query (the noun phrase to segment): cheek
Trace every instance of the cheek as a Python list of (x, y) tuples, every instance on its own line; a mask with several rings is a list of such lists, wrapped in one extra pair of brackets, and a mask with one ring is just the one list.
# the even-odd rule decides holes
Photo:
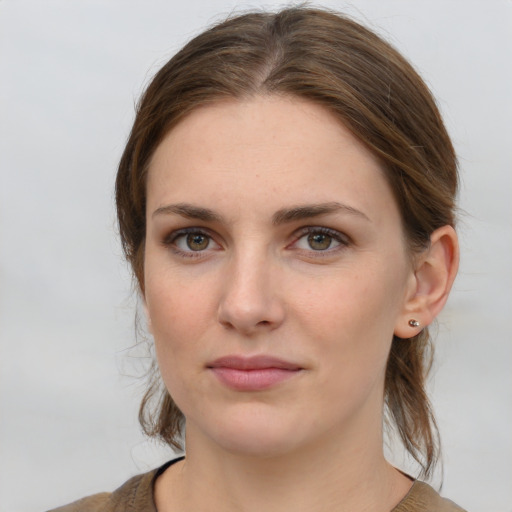
[(398, 280), (390, 279), (368, 268), (363, 272), (356, 272), (352, 269), (317, 281), (313, 286), (298, 287), (289, 295), (296, 297), (295, 301), (298, 309), (302, 311), (301, 315), (306, 321), (315, 322), (318, 329), (329, 332), (337, 329), (341, 332), (348, 330), (356, 329), (369, 333), (385, 324), (393, 325), (399, 310), (399, 301), (396, 296), (400, 294)]
[(315, 286), (304, 288), (305, 293), (295, 290), (297, 317), (301, 329), (309, 334), (315, 342), (313, 346), (322, 360), (326, 360), (330, 368), (341, 363), (344, 368), (358, 368), (371, 367), (375, 370), (385, 365), (393, 336), (394, 328), (400, 307), (399, 301), (395, 299), (400, 293), (400, 276), (390, 276), (391, 271), (383, 272), (372, 270), (369, 264), (363, 272), (341, 272), (337, 275), (328, 279), (318, 281)]
[(393, 308), (389, 308), (389, 298), (386, 288), (376, 289), (374, 280), (368, 280), (364, 277), (344, 281), (344, 285), (329, 289), (320, 308), (318, 297), (311, 297), (308, 331), (315, 337), (314, 349), (316, 354), (315, 360), (319, 362), (318, 371), (321, 393), (317, 400), (327, 401), (332, 404), (339, 404), (336, 414), (346, 415), (368, 403), (380, 410), (383, 391), (385, 372), (393, 335), (393, 327), (395, 318)]
[(157, 279), (147, 279), (145, 296), (154, 339), (157, 357), (161, 372), (165, 382), (190, 364), (197, 364), (201, 357), (201, 352), (204, 348), (204, 337), (208, 327), (215, 315), (212, 302), (202, 286), (185, 285), (174, 275), (172, 281), (160, 275)]

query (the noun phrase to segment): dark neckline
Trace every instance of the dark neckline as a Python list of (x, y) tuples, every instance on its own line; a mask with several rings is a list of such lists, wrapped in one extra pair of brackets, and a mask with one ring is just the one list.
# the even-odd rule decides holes
[[(412, 485), (406, 494), (390, 512), (405, 512), (407, 509), (407, 505), (410, 504), (411, 500), (415, 500), (419, 490), (423, 487), (431, 487), (425, 483), (413, 478), (408, 475), (404, 475), (412, 480)], [(164, 464), (155, 470), (153, 470), (153, 475), (151, 481), (151, 492), (154, 509), (155, 512), (158, 512), (154, 501), (155, 481), (171, 466), (185, 459), (185, 454), (169, 461)], [(435, 492), (433, 488), (431, 492)]]

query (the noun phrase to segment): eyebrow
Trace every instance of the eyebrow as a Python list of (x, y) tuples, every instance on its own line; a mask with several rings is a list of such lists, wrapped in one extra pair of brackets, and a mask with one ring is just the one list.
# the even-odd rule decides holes
[[(304, 205), (280, 209), (272, 216), (272, 223), (275, 225), (280, 225), (299, 220), (311, 218), (341, 211), (343, 213), (356, 216), (371, 222), (367, 215), (361, 211), (348, 205), (336, 202), (329, 202), (325, 203)], [(199, 207), (186, 203), (178, 203), (164, 206), (157, 208), (151, 216), (175, 214), (186, 218), (200, 220), (206, 222), (223, 222), (223, 217), (212, 210), (208, 208)]]
[(157, 208), (153, 213), (152, 217), (163, 214), (175, 214), (183, 217), (209, 222), (222, 222), (222, 217), (210, 209), (196, 206), (186, 203), (180, 203), (178, 204), (172, 204)]
[(272, 220), (274, 225), (278, 225), (290, 222), (314, 217), (342, 211), (340, 212), (357, 216), (371, 222), (367, 215), (361, 211), (348, 205), (336, 202), (329, 202), (327, 203), (304, 205), (282, 209), (275, 213)]

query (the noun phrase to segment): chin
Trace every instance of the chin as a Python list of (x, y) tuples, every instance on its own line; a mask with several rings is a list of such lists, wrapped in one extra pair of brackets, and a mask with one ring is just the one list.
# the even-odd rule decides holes
[(221, 449), (233, 454), (244, 456), (252, 456), (260, 458), (267, 458), (276, 457), (298, 449), (306, 441), (297, 429), (298, 421), (294, 421), (288, 413), (287, 418), (280, 418), (270, 414), (262, 414), (262, 410), (252, 411), (240, 411), (236, 414), (224, 414), (221, 418), (217, 418), (208, 425), (203, 422), (199, 427), (207, 437)]
[(259, 458), (272, 458), (281, 456), (289, 453), (294, 450), (299, 443), (295, 443), (290, 438), (274, 437), (260, 433), (253, 435), (250, 433), (238, 433), (229, 437), (223, 436), (217, 440), (218, 445), (226, 451), (234, 455)]

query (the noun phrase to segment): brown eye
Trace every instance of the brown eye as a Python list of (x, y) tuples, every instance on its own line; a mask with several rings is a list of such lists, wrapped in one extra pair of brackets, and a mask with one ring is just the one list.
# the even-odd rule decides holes
[(316, 253), (320, 256), (321, 253), (333, 254), (338, 250), (349, 246), (350, 244), (348, 237), (342, 233), (336, 230), (329, 228), (320, 226), (318, 227), (307, 227), (302, 230), (302, 235), (289, 247), (302, 251), (306, 251), (312, 254)]
[(308, 235), (307, 240), (309, 247), (314, 250), (319, 251), (325, 250), (329, 249), (331, 245), (333, 240), (331, 236), (327, 234), (321, 233), (312, 233)]
[(209, 237), (201, 233), (189, 233), (186, 237), (186, 244), (188, 248), (192, 251), (201, 251), (207, 249), (209, 245), (210, 241)]
[(222, 246), (216, 242), (214, 237), (200, 228), (186, 228), (170, 233), (163, 241), (163, 245), (170, 248), (172, 252), (178, 256), (183, 257), (187, 257), (202, 258), (208, 255), (211, 255), (212, 251), (217, 251), (222, 250)]

